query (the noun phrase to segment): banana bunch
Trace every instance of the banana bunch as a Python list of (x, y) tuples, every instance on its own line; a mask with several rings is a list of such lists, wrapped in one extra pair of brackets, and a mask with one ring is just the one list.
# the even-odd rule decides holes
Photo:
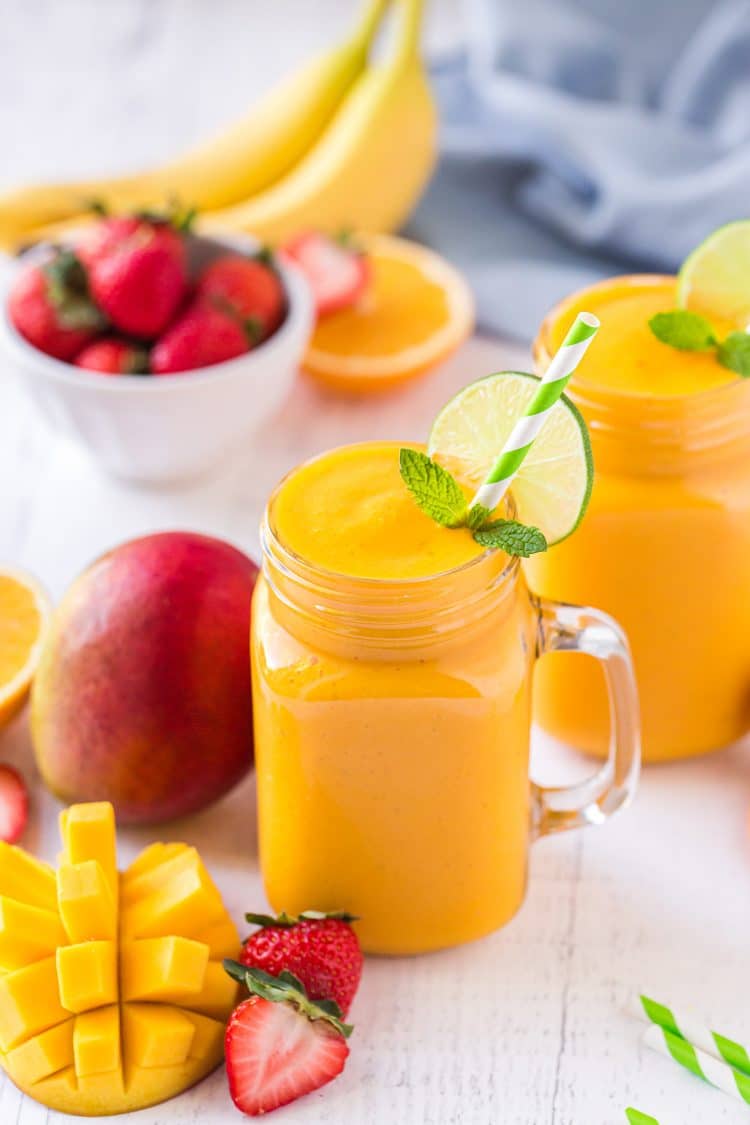
[(90, 200), (101, 201), (111, 212), (166, 208), (178, 201), (199, 211), (198, 232), (238, 231), (251, 233), (266, 241), (276, 241), (310, 227), (334, 232), (344, 228), (391, 232), (405, 220), (429, 179), (435, 161), (437, 122), (435, 108), (418, 49), (423, 0), (398, 0), (400, 23), (391, 55), (383, 61), (370, 59), (370, 49), (390, 0), (372, 0), (354, 33), (344, 43), (318, 57), (280, 83), (226, 131), (163, 166), (137, 175), (96, 181), (26, 187), (0, 196), (0, 248), (12, 251), (41, 239), (52, 239), (87, 220)]

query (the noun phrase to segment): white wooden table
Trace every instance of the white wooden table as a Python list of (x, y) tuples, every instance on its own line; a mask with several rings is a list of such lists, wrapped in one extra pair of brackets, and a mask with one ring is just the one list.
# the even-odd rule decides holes
[[(320, 1125), (622, 1125), (627, 1104), (652, 1113), (665, 1125), (720, 1125), (747, 1121), (750, 1112), (638, 1046), (639, 1026), (621, 1011), (623, 997), (641, 988), (673, 1004), (692, 1003), (723, 1030), (750, 1038), (748, 948), (750, 933), (748, 748), (737, 747), (717, 757), (648, 771), (635, 806), (603, 828), (540, 842), (533, 851), (528, 902), (509, 928), (475, 945), (419, 959), (369, 960), (352, 1015), (357, 1026), (345, 1074), (328, 1088), (278, 1113), (274, 1121)], [(90, 0), (17, 0), (3, 10), (4, 29), (18, 49), (4, 60), (0, 120), (3, 181), (34, 174), (64, 174), (152, 159), (211, 126), (312, 45), (325, 40), (343, 4), (225, 0), (116, 0), (105, 6)], [(528, 357), (507, 346), (476, 340), (426, 381), (380, 401), (349, 401), (324, 395), (302, 382), (273, 425), (218, 476), (186, 489), (161, 492), (131, 489), (103, 477), (79, 452), (50, 436), (0, 368), (0, 559), (33, 570), (56, 597), (94, 555), (131, 536), (159, 529), (190, 528), (225, 537), (251, 552), (257, 551), (256, 529), (265, 497), (277, 478), (301, 458), (343, 441), (378, 437), (421, 438), (438, 406), (466, 381), (492, 370), (525, 363)], [(236, 918), (263, 903), (256, 852), (252, 779), (215, 808), (167, 830), (201, 848)], [(239, 1120), (220, 1072), (176, 1101), (127, 1117), (144, 1125), (219, 1125)], [(19, 765), (34, 786), (34, 810), (25, 845), (51, 858), (57, 849), (56, 803), (37, 783), (24, 716), (0, 737), (0, 757)], [(0, 1086), (0, 1125), (41, 1125), (65, 1120), (22, 1097), (7, 1081)], [(536, 738), (534, 770), (548, 781), (589, 768), (575, 754)], [(431, 34), (444, 41), (455, 27), (456, 5), (439, 4)], [(160, 833), (131, 829), (121, 833), (122, 861)], [(262, 50), (271, 21), (296, 31), (278, 38), (278, 52)]]

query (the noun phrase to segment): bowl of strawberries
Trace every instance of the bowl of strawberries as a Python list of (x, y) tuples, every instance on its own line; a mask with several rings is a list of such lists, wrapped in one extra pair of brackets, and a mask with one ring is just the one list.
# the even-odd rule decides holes
[(308, 283), (295, 266), (246, 239), (196, 236), (178, 216), (143, 215), (100, 217), (60, 245), (40, 245), (22, 255), (5, 296), (0, 322), (5, 346), (24, 387), (53, 426), (79, 442), (110, 474), (137, 482), (160, 483), (195, 477), (211, 469), (278, 410), (290, 391), (313, 326), (313, 302)]

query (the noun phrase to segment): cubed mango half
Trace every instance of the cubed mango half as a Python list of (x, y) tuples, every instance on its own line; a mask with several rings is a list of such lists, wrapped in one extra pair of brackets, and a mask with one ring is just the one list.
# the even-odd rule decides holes
[(111, 806), (101, 803), (70, 808), (62, 817), (63, 854), (57, 874), (18, 848), (0, 845), (0, 1063), (18, 1087), (40, 1102), (63, 1113), (94, 1116), (132, 1112), (174, 1096), (209, 1074), (222, 1060), (225, 1023), (237, 999), (238, 985), (223, 972), (221, 958), (238, 954), (240, 937), (197, 851), (184, 843), (150, 845), (120, 877), (116, 870), (116, 844)]

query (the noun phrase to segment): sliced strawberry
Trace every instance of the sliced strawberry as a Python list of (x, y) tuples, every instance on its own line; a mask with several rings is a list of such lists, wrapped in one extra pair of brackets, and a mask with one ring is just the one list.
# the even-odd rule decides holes
[(0, 840), (10, 844), (15, 843), (21, 836), (27, 823), (29, 805), (28, 792), (24, 781), (17, 771), (7, 764), (0, 764)]
[(316, 304), (317, 315), (322, 316), (355, 304), (362, 295), (370, 280), (371, 270), (367, 257), (341, 240), (336, 240), (322, 233), (312, 232), (297, 237), (284, 245), (280, 252), (281, 256), (297, 265), (306, 276), (311, 287)]
[(349, 1051), (346, 1040), (351, 1028), (341, 1023), (336, 1004), (316, 1004), (309, 1000), (302, 985), (292, 974), (284, 972), (277, 978), (256, 969), (247, 969), (236, 962), (224, 961), (225, 968), (230, 975), (246, 984), (252, 995), (235, 1009), (228, 1023), (225, 1039), (226, 1066), (231, 1096), (238, 1109), (249, 1115), (261, 1115), (288, 1103), (327, 1084), (342, 1072)]

